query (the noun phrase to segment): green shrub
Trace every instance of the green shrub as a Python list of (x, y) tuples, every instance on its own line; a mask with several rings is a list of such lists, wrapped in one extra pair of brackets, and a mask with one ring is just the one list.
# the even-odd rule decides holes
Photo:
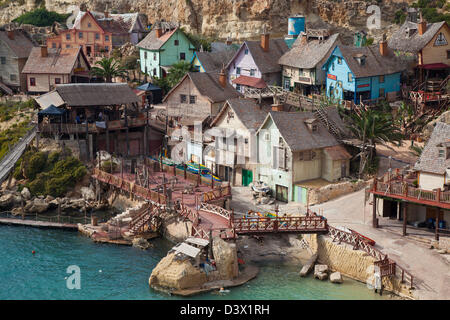
[(53, 11), (49, 11), (44, 8), (37, 8), (37, 9), (25, 13), (12, 21), (22, 24), (29, 24), (41, 27), (50, 26), (55, 22), (64, 23), (71, 14), (59, 14)]
[(47, 154), (42, 152), (38, 152), (33, 154), (24, 168), (24, 177), (30, 180), (34, 180), (38, 174), (42, 172), (46, 165), (47, 161)]
[(114, 162), (110, 160), (106, 161), (103, 161), (101, 164), (101, 169), (106, 172), (111, 173), (112, 173), (116, 172), (117, 168), (117, 164)]

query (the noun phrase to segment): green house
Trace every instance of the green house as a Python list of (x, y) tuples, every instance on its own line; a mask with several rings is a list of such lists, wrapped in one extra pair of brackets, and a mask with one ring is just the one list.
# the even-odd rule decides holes
[(190, 62), (194, 54), (195, 48), (181, 29), (170, 23), (164, 22), (156, 23), (153, 29), (142, 41), (137, 44), (140, 54), (140, 63), (141, 71), (153, 77), (165, 77), (168, 71), (173, 64), (182, 60)]

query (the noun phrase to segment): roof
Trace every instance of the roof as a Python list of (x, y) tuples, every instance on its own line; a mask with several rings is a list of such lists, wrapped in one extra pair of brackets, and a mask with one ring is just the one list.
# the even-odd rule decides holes
[(278, 129), (281, 135), (293, 153), (294, 152), (315, 149), (320, 149), (328, 147), (336, 146), (340, 144), (336, 139), (326, 128), (321, 122), (317, 122), (317, 132), (312, 132), (310, 131), (304, 121), (315, 117), (314, 112), (275, 112), (271, 111), (260, 128), (262, 127), (270, 116)]
[(153, 83), (147, 83), (143, 84), (137, 87), (136, 89), (146, 91), (161, 90), (161, 88), (157, 86), (152, 84)]
[(185, 75), (175, 87), (173, 87), (165, 97), (163, 101), (165, 101), (178, 86), (188, 77), (192, 82), (200, 93), (202, 95), (208, 98), (212, 103), (220, 102), (224, 101), (228, 99), (233, 98), (240, 96), (240, 95), (227, 81), (224, 89), (219, 83), (219, 73), (210, 73), (190, 72)]
[(324, 41), (316, 40), (310, 40), (305, 44), (300, 43), (301, 37), (298, 38), (293, 47), (280, 58), (278, 62), (282, 65), (304, 69), (309, 69), (314, 68), (321, 62), (328, 58), (336, 44), (338, 43), (339, 33), (334, 34)]
[(7, 45), (14, 53), (18, 58), (26, 58), (29, 56), (32, 49), (35, 46), (33, 41), (28, 37), (24, 30), (13, 30), (14, 35), (14, 39), (10, 39), (8, 36), (8, 32), (0, 30), (0, 41)]
[(129, 31), (123, 20), (120, 18), (115, 19), (111, 18), (103, 18), (101, 19), (97, 19), (98, 23), (105, 32), (109, 32), (113, 34), (127, 34), (130, 32)]
[(66, 112), (64, 109), (60, 109), (54, 106), (55, 105), (51, 105), (45, 109), (38, 112), (39, 115), (62, 115)]
[[(335, 48), (334, 54), (338, 50), (340, 51), (348, 66), (356, 78), (391, 74), (401, 72), (406, 69), (403, 62), (395, 56), (395, 54), (388, 48), (387, 56), (382, 56), (379, 50), (379, 45), (359, 47), (339, 45)], [(365, 56), (365, 63), (361, 66), (355, 57)]]
[(258, 88), (263, 89), (261, 88), (266, 88), (267, 86), (266, 82), (261, 78), (252, 77), (248, 76), (240, 75), (240, 76), (232, 81), (232, 83), (236, 84), (243, 85), (251, 87)]
[(197, 245), (204, 247), (208, 245), (209, 245), (209, 241), (205, 239), (193, 237), (189, 237), (184, 241), (186, 242)]
[[(388, 46), (393, 49), (405, 52), (416, 53), (426, 46), (443, 26), (446, 25), (448, 26), (445, 21), (434, 23), (428, 23), (424, 34), (420, 35), (418, 31), (418, 23), (413, 22), (409, 21), (405, 21), (405, 23), (395, 32), (392, 35), (388, 41)], [(414, 33), (408, 37), (408, 30)]]
[(337, 145), (337, 146), (328, 147), (324, 149), (327, 154), (329, 155), (332, 160), (344, 160), (349, 159), (352, 157), (345, 148), (341, 145)]
[(224, 42), (212, 42), (211, 45), (211, 52), (218, 52), (226, 50), (230, 50), (237, 51), (240, 47), (240, 45), (233, 43), (232, 43), (229, 45), (228, 45)]
[(41, 47), (34, 47), (31, 52), (27, 61), (21, 73), (30, 73), (37, 74), (35, 73), (48, 74), (70, 74), (75, 67), (79, 55), (83, 56), (88, 66), (90, 65), (84, 56), (80, 46), (79, 48), (68, 48), (58, 49), (48, 48), (48, 53), (47, 57), (41, 57)]
[[(266, 118), (267, 114), (270, 109), (265, 108), (261, 108), (253, 99), (234, 98), (226, 100), (226, 104), (233, 110), (236, 116), (242, 123), (247, 129), (252, 129), (257, 130)], [(211, 124), (212, 127), (218, 120), (226, 111), (227, 107), (223, 107), (219, 113), (215, 118)]]
[(76, 84), (65, 84), (57, 85), (55, 90), (66, 104), (70, 106), (97, 106), (116, 105), (138, 103), (138, 97), (126, 83), (78, 83)]
[[(142, 27), (141, 31), (146, 31), (144, 23), (140, 19), (140, 13), (125, 13), (123, 14), (109, 14), (109, 17), (115, 20), (120, 22), (127, 32), (132, 32), (140, 29), (136, 27), (140, 24), (136, 22), (141, 22)], [(79, 29), (80, 25), (81, 19), (87, 12), (83, 11), (79, 11), (79, 12), (74, 22), (74, 26), (72, 27)], [(100, 12), (90, 11), (90, 13), (98, 23), (98, 19), (105, 19), (105, 15), (104, 12)]]
[(154, 29), (141, 41), (137, 44), (137, 47), (149, 50), (159, 50), (170, 38), (178, 29), (179, 28), (176, 28), (169, 31), (164, 31), (163, 29), (163, 35), (159, 38), (157, 38), (156, 33), (156, 29)]
[(200, 249), (190, 245), (183, 242), (173, 247), (172, 250), (176, 251), (177, 253), (181, 253), (193, 258), (196, 258), (200, 252), (202, 250)]
[(423, 150), (420, 157), (416, 163), (414, 169), (420, 171), (438, 174), (444, 174), (449, 167), (450, 169), (450, 157), (445, 157), (445, 152), (443, 157), (439, 157), (439, 149), (447, 143), (449, 139), (450, 135), (450, 125), (442, 122), (437, 122), (429, 140), (428, 141)]
[(235, 55), (230, 61), (227, 66), (227, 69), (230, 64), (237, 56), (242, 49), (243, 51), (243, 47), (247, 46), (253, 58), (256, 65), (261, 73), (270, 73), (281, 72), (281, 67), (278, 63), (279, 58), (286, 52), (289, 50), (288, 46), (283, 39), (269, 39), (269, 50), (266, 52), (262, 49), (260, 41), (245, 41), (241, 47)]
[(228, 63), (233, 57), (236, 51), (235, 49), (228, 49), (224, 50), (215, 52), (197, 52), (195, 53), (205, 72), (209, 72), (220, 71), (223, 66), (228, 64)]
[(64, 102), (60, 96), (56, 91), (53, 91), (46, 93), (34, 99), (39, 105), (40, 107), (45, 109), (51, 105), (53, 105), (57, 107), (61, 106), (65, 103)]

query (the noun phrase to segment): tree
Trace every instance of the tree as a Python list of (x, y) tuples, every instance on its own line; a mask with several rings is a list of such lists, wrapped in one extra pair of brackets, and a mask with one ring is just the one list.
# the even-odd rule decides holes
[(23, 14), (17, 18), (12, 21), (22, 24), (29, 24), (41, 27), (50, 26), (55, 22), (64, 23), (71, 14), (58, 14), (57, 12), (49, 11), (44, 8), (39, 8), (32, 11)]
[(128, 70), (132, 70), (133, 74), (133, 78), (135, 81), (136, 77), (135, 72), (139, 67), (138, 58), (138, 56), (132, 55), (130, 56), (126, 56), (126, 57), (122, 59), (121, 65), (124, 69)]
[(169, 70), (169, 74), (167, 76), (167, 81), (169, 86), (172, 87), (176, 85), (184, 76), (186, 73), (194, 71), (192, 64), (184, 61), (180, 61), (174, 64), (173, 64)]
[(361, 158), (359, 174), (362, 174), (368, 160), (370, 164), (374, 160), (376, 153), (376, 145), (381, 144), (387, 146), (388, 143), (397, 142), (400, 146), (403, 136), (394, 120), (393, 119), (391, 114), (387, 112), (379, 111), (374, 108), (371, 108), (367, 110), (362, 110), (348, 114), (343, 114), (345, 120), (346, 120), (348, 128), (355, 137), (361, 141), (361, 146), (362, 150), (360, 154)]
[(118, 61), (112, 58), (106, 58), (106, 57), (96, 62), (96, 66), (92, 67), (90, 73), (95, 76), (103, 78), (107, 82), (112, 82), (113, 77), (124, 77), (126, 74), (126, 70), (122, 67)]

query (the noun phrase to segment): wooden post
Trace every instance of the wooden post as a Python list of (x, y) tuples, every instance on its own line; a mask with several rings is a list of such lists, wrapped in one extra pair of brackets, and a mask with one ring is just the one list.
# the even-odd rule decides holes
[(211, 176), (211, 189), (214, 189), (214, 181), (212, 173)]
[(377, 209), (377, 198), (375, 194), (373, 194), (372, 217), (372, 227), (374, 228), (378, 228), (378, 220), (376, 215)]
[(121, 179), (123, 179), (123, 167), (124, 169), (123, 164), (123, 158), (121, 158)]
[(402, 231), (403, 236), (406, 236), (407, 234), (406, 229), (407, 231), (407, 202), (404, 202), (403, 205), (403, 233)]
[(184, 162), (183, 166), (184, 170), (184, 179), (187, 180), (187, 166)]
[(201, 180), (200, 169), (197, 175), (197, 186), (200, 186), (201, 184)]
[[(435, 228), (435, 240), (439, 241), (439, 217), (440, 209), (437, 209), (436, 211)], [(440, 192), (440, 189), (439, 190)], [(438, 193), (439, 195), (439, 192)]]
[(61, 208), (61, 204), (58, 200), (58, 224), (60, 222)]

